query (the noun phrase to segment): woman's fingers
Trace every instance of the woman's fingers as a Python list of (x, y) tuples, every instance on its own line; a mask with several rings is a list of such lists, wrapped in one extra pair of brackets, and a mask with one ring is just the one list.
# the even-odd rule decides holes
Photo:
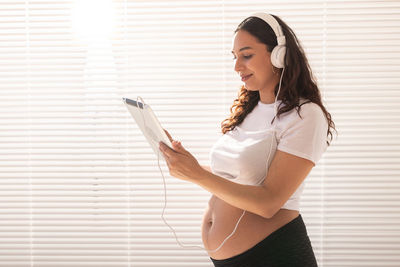
[(168, 131), (164, 129), (164, 130), (168, 137), (171, 142), (173, 141), (172, 137), (171, 136), (168, 132)]

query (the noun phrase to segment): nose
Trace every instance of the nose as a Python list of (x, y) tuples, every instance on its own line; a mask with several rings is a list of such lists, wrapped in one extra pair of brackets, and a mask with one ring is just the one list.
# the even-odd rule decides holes
[(243, 70), (244, 67), (242, 61), (240, 59), (236, 59), (235, 62), (234, 66), (234, 70), (237, 72), (241, 72), (239, 71)]

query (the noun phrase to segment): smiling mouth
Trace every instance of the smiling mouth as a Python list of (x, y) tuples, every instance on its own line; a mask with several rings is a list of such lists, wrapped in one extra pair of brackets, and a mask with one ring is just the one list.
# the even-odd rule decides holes
[(251, 73), (250, 75), (244, 76), (240, 79), (243, 81), (245, 81), (249, 79), (252, 75)]

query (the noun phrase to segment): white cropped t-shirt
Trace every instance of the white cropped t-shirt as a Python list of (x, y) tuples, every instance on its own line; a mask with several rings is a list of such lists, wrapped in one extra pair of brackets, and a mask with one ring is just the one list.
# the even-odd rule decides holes
[[(296, 108), (280, 115), (279, 119), (276, 118), (271, 126), (271, 121), (274, 116), (274, 103), (270, 104), (265, 104), (259, 101), (255, 108), (249, 113), (241, 124), (235, 127), (235, 129), (222, 135), (212, 147), (209, 154), (210, 164), (211, 171), (215, 174), (237, 183), (251, 185), (261, 185), (266, 178), (268, 169), (277, 150), (292, 154), (309, 160), (316, 164), (327, 148), (327, 137), (328, 123), (321, 109), (316, 103), (307, 102), (302, 98), (300, 113), (302, 118), (299, 117)], [(281, 208), (293, 210), (299, 210), (300, 197), (303, 191), (305, 179), (295, 192)], [(280, 100), (277, 104), (279, 107)]]

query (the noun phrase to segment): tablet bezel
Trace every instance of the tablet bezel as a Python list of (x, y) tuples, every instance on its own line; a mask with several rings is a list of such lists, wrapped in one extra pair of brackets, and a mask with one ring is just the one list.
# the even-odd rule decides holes
[(159, 149), (159, 141), (163, 142), (172, 149), (172, 144), (167, 135), (156, 116), (151, 108), (148, 104), (137, 101), (127, 98), (123, 98), (123, 101), (132, 117), (133, 117), (136, 123), (155, 153), (158, 155), (163, 155)]

